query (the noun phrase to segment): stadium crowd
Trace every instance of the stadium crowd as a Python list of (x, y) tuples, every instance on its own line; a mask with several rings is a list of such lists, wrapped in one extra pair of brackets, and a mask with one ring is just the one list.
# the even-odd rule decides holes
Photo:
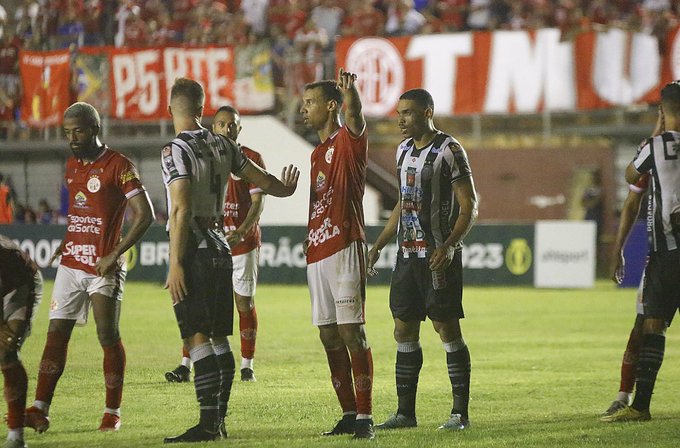
[(663, 40), (664, 32), (678, 22), (680, 0), (373, 0), (145, 0), (17, 0), (0, 6), (0, 139), (6, 138), (8, 125), (17, 120), (20, 90), (18, 74), (18, 50), (23, 49), (40, 51), (106, 45), (119, 47), (245, 45), (266, 40), (272, 44), (274, 84), (282, 89), (300, 74), (286, 63), (291, 60), (312, 61), (316, 64), (310, 75), (318, 79), (332, 77), (334, 41), (341, 36), (392, 36), (474, 30), (561, 28), (563, 39), (569, 39), (584, 31), (612, 26), (651, 33)]

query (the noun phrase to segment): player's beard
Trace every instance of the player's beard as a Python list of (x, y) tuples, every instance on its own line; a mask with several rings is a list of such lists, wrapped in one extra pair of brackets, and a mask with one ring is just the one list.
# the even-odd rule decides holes
[(93, 160), (99, 153), (101, 148), (97, 144), (96, 140), (88, 143), (79, 144), (76, 148), (71, 144), (71, 150), (74, 156), (79, 159), (84, 160)]

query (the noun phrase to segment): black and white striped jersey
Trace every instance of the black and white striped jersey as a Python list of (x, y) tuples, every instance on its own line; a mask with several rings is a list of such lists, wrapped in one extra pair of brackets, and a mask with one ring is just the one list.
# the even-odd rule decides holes
[[(650, 246), (650, 251), (657, 252), (674, 250), (680, 248), (680, 228), (678, 228), (680, 216), (680, 161), (677, 156), (680, 149), (680, 132), (670, 131), (649, 139), (641, 145), (636, 156), (633, 161), (633, 165), (639, 173), (649, 172), (652, 180), (648, 206), (647, 227)], [(672, 218), (673, 213), (676, 217), (675, 227)]]
[(398, 147), (396, 154), (400, 194), (400, 217), (397, 234), (400, 251), (404, 258), (414, 257), (423, 258), (429, 257), (431, 251), (442, 244), (450, 234), (459, 213), (459, 205), (456, 201), (452, 184), (460, 179), (471, 176), (471, 170), (465, 151), (456, 139), (439, 131), (432, 142), (424, 148), (416, 148), (413, 138), (402, 141)]
[(189, 179), (191, 183), (191, 195), (193, 223), (192, 228), (199, 238), (207, 237), (204, 231), (208, 230), (197, 221), (198, 219), (215, 218), (221, 227), (221, 219), (225, 199), (227, 183), (231, 173), (238, 174), (246, 164), (247, 160), (238, 146), (232, 141), (205, 128), (192, 131), (183, 131), (162, 149), (161, 157), (163, 180), (166, 187), (168, 215), (172, 210), (172, 203), (169, 191), (170, 184), (179, 179)]

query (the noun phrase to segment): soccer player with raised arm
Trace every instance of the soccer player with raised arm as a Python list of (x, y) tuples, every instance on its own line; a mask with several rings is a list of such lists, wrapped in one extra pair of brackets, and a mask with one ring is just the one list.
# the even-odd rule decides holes
[[(47, 338), (40, 365), (34, 405), (26, 410), (26, 426), (34, 428), (38, 432), (45, 432), (50, 425), (49, 410), (57, 383), (63, 372), (66, 362), (68, 345), (75, 323), (87, 323), (90, 306), (92, 307), (99, 340), (104, 353), (104, 376), (106, 391), (106, 405), (99, 431), (117, 431), (121, 425), (120, 412), (125, 366), (125, 352), (119, 332), (119, 321), (126, 270), (124, 253), (140, 239), (154, 219), (152, 206), (137, 170), (129, 159), (105, 145), (99, 140), (100, 118), (95, 108), (89, 104), (78, 101), (64, 111), (63, 129), (73, 154), (67, 161), (65, 177), (69, 200), (66, 235), (49, 263), (61, 255), (53, 289)], [(132, 210), (132, 220), (126, 233), (120, 236), (126, 207)]]
[(232, 262), (228, 244), (223, 228), (223, 209), (228, 178), (232, 173), (258, 186), (267, 194), (283, 197), (292, 195), (296, 189), (299, 173), (292, 165), (284, 168), (280, 180), (257, 166), (246, 157), (235, 142), (200, 126), (205, 96), (201, 84), (186, 78), (178, 78), (171, 89), (169, 112), (172, 118), (176, 136), (161, 152), (162, 171), (167, 194), (170, 248), (169, 269), (166, 285), (171, 297), (180, 332), (194, 366), (194, 384), (199, 406), (199, 423), (178, 436), (165, 438), (164, 443), (212, 441), (227, 435), (224, 421), (235, 370), (235, 362), (227, 337), (232, 334), (233, 317)]
[(28, 380), (26, 371), (19, 356), (19, 350), (30, 333), (31, 323), (42, 297), (43, 283), (41, 274), (35, 262), (13, 242), (0, 234), (0, 296), (2, 302), (0, 325), (0, 365), (4, 379), (4, 395), (7, 407), (6, 421), (8, 428), (7, 441), (2, 448), (25, 448), (24, 437), (24, 422)]
[[(367, 132), (360, 99), (356, 86), (356, 75), (340, 69), (337, 81), (329, 80), (307, 84), (303, 90), (301, 112), (305, 125), (315, 130), (321, 142), (313, 151), (311, 157), (311, 176), (308, 233), (305, 243), (307, 262), (307, 276), (311, 299), (313, 324), (319, 328), (320, 338), (326, 352), (333, 384), (344, 416), (326, 435), (353, 434), (354, 438), (373, 439), (372, 401), (373, 364), (371, 351), (366, 338), (364, 305), (365, 297), (365, 227), (362, 201), (365, 187), (367, 156)], [(340, 113), (344, 103), (344, 124), (340, 119)]]
[(386, 225), (368, 254), (367, 265), (370, 272), (378, 259), (381, 250), (396, 233), (398, 244), (398, 254), (391, 281), (389, 302), (394, 321), (394, 336), (397, 343), (396, 368), (397, 412), (375, 428), (382, 429), (416, 427), (416, 394), (420, 371), (423, 363), (423, 355), (419, 339), (421, 321), (429, 317), (446, 353), (446, 362), (453, 395), (453, 405), (449, 418), (438, 429), (463, 430), (469, 427), (468, 409), (471, 365), (469, 352), (462, 335), (459, 320), (464, 317), (462, 302), (462, 241), (477, 218), (477, 196), (467, 155), (458, 141), (451, 136), (436, 129), (433, 122), (434, 104), (431, 94), (424, 89), (413, 89), (402, 94), (397, 105), (398, 124), (404, 139), (397, 148), (396, 159), (399, 187), (399, 199)]
[(680, 161), (677, 156), (680, 145), (680, 81), (667, 84), (661, 91), (661, 102), (658, 113), (657, 126), (665, 131), (649, 139), (639, 149), (637, 154), (626, 170), (625, 177), (628, 184), (636, 184), (646, 173), (650, 173), (651, 185), (649, 204), (648, 231), (650, 244), (649, 257), (644, 276), (643, 298), (644, 320), (642, 327), (642, 341), (636, 371), (635, 395), (632, 404), (600, 419), (606, 422), (643, 421), (651, 419), (650, 405), (656, 379), (664, 358), (665, 346), (665, 333), (680, 305)]

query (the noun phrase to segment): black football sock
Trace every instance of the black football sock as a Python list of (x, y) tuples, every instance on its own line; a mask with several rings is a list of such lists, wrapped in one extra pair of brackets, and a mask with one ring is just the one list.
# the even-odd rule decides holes
[(656, 378), (663, 361), (665, 348), (665, 336), (657, 334), (644, 334), (642, 342), (642, 347), (639, 356), (636, 377), (636, 392), (632, 407), (639, 411), (645, 411), (649, 409)]
[(423, 354), (419, 342), (398, 343), (398, 348), (395, 367), (396, 385), (398, 400), (398, 409), (396, 413), (410, 417), (415, 418), (416, 414), (415, 410), (417, 390), (419, 375), (423, 362)]
[(235, 359), (228, 343), (214, 346), (218, 366), (220, 373), (220, 387), (218, 399), (219, 413), (220, 422), (224, 419), (226, 415), (235, 373)]
[(218, 429), (218, 396), (220, 385), (220, 373), (217, 362), (216, 356), (210, 343), (205, 343), (192, 348), (190, 352), (194, 367), (194, 382), (197, 399), (199, 403), (200, 415), (200, 419), (199, 424), (204, 430), (212, 433), (216, 433)]
[[(470, 389), (471, 364), (469, 351), (466, 345), (459, 339), (460, 343), (455, 351), (449, 351), (449, 347), (457, 342), (444, 344), (447, 351), (446, 356), (448, 372), (452, 388), (453, 402), (452, 414), (460, 414), (463, 418), (468, 418), (468, 408)], [(459, 345), (462, 344), (462, 349)]]

